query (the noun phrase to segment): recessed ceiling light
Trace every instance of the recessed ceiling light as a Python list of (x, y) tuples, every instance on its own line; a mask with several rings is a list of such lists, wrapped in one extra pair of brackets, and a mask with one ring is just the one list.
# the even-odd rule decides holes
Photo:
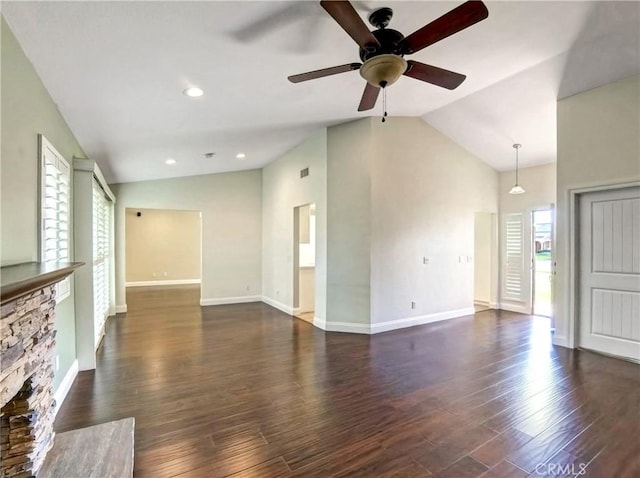
[(184, 94), (190, 97), (198, 97), (203, 96), (204, 92), (201, 88), (197, 87), (189, 87), (183, 91)]
[(176, 164), (176, 160), (172, 158), (169, 158), (164, 162), (168, 165), (172, 165)]
[(237, 159), (245, 159), (246, 157), (247, 156), (243, 153), (238, 153), (236, 156)]

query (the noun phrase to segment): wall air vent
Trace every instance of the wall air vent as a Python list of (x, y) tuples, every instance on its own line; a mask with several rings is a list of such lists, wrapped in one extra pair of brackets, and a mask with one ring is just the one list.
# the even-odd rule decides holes
[(300, 171), (300, 178), (303, 178), (309, 176), (309, 169), (308, 167), (301, 170)]

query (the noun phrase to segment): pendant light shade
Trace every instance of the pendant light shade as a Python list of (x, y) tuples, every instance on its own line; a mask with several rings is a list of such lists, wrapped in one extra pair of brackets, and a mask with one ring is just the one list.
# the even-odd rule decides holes
[(515, 183), (514, 185), (509, 192), (509, 194), (522, 194), (526, 192), (524, 188), (520, 185), (518, 180), (519, 166), (518, 150), (521, 148), (521, 144), (514, 144), (513, 147), (516, 151), (516, 168)]

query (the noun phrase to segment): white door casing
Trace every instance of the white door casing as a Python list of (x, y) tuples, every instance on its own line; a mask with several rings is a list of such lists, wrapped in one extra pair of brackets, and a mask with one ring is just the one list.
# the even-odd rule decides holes
[(640, 186), (580, 194), (579, 207), (579, 296), (578, 345), (584, 348), (622, 357), (640, 362)]

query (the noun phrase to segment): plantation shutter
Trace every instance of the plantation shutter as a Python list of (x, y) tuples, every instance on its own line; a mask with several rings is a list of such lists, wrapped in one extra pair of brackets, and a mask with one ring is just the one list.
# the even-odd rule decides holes
[(110, 300), (110, 282), (109, 278), (110, 272), (110, 233), (111, 203), (99, 183), (94, 178), (93, 187), (93, 264), (95, 339), (96, 347), (101, 339), (105, 321), (109, 314)]
[(520, 213), (506, 215), (504, 225), (505, 237), (504, 260), (505, 268), (503, 280), (503, 286), (502, 297), (507, 300), (523, 302), (523, 283), (524, 271), (523, 236), (523, 215)]
[[(68, 163), (64, 159), (43, 136), (40, 136), (41, 166), (41, 262), (70, 262), (70, 217), (71, 211), (70, 207), (71, 193), (71, 170)], [(57, 284), (57, 301), (59, 302), (70, 295), (70, 279), (68, 278)]]

